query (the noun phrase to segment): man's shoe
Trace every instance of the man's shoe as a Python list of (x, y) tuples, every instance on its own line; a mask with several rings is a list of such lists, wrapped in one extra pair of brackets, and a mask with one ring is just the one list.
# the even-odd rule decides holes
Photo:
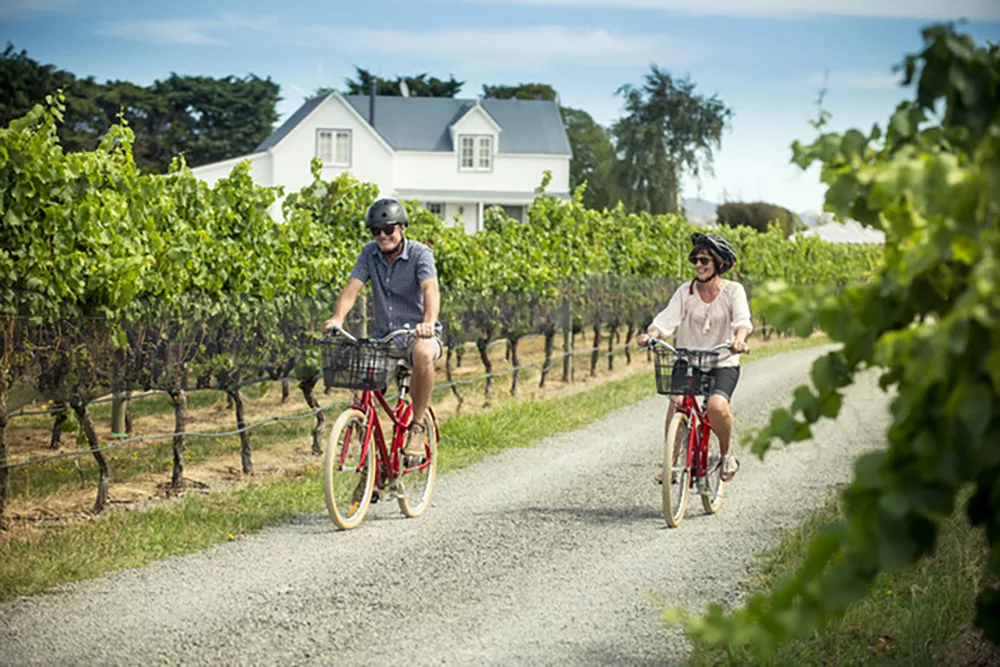
[(425, 427), (420, 423), (414, 423), (409, 426), (407, 440), (402, 451), (404, 468), (412, 468), (418, 466), (425, 460), (426, 454), (427, 435)]

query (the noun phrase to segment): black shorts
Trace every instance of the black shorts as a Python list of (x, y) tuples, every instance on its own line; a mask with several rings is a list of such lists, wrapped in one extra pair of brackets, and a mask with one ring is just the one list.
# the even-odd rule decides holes
[(714, 388), (712, 392), (713, 396), (717, 394), (722, 396), (730, 403), (740, 376), (741, 368), (738, 366), (714, 368), (709, 374), (715, 379)]

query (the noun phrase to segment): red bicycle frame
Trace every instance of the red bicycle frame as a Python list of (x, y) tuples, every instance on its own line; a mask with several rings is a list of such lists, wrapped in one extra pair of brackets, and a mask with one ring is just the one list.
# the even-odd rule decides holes
[(704, 405), (700, 405), (694, 395), (684, 395), (680, 406), (675, 405), (675, 410), (687, 416), (690, 423), (687, 452), (687, 468), (692, 471), (689, 477), (689, 486), (693, 486), (695, 479), (702, 478), (708, 474), (708, 458), (711, 427), (707, 409), (708, 396), (703, 397)]
[[(375, 487), (381, 489), (387, 481), (397, 478), (403, 471), (401, 451), (405, 443), (406, 434), (413, 408), (402, 392), (398, 398), (395, 407), (390, 406), (382, 392), (377, 390), (363, 390), (360, 394), (356, 393), (353, 407), (364, 413), (366, 429), (363, 442), (370, 442), (374, 436), (378, 464), (375, 468)], [(376, 405), (381, 405), (393, 424), (393, 434), (391, 444), (387, 447)], [(364, 467), (372, 450), (365, 447), (358, 468)], [(430, 464), (429, 459), (425, 459), (422, 463), (408, 470), (421, 470)], [(340, 459), (343, 466), (347, 451), (345, 447)], [(436, 420), (432, 408), (427, 406), (432, 420)]]

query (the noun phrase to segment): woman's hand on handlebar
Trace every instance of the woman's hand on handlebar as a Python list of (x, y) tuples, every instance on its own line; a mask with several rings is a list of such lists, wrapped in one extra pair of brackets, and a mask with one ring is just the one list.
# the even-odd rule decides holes
[(636, 338), (636, 342), (637, 346), (641, 348), (646, 346), (648, 342), (651, 338), (647, 333), (643, 332), (638, 334)]
[(749, 351), (749, 348), (746, 342), (741, 340), (734, 340), (730, 346), (730, 350), (735, 354), (744, 353)]

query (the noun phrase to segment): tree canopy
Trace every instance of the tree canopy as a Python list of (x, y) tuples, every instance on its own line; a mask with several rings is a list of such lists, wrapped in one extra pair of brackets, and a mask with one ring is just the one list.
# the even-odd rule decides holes
[(398, 76), (393, 79), (385, 79), (374, 75), (368, 70), (355, 66), (356, 73), (354, 78), (345, 79), (345, 93), (355, 95), (370, 95), (371, 83), (375, 83), (377, 95), (390, 96), (402, 96), (402, 83), (405, 82), (409, 96), (416, 97), (443, 97), (454, 98), (460, 91), (465, 82), (456, 80), (452, 74), (447, 81), (434, 77), (429, 77), (428, 73), (423, 73), (412, 76)]
[(805, 226), (799, 218), (797, 214), (786, 208), (772, 203), (762, 202), (727, 202), (718, 206), (716, 210), (717, 219), (719, 223), (731, 227), (746, 226), (765, 233), (772, 222), (778, 222), (784, 235), (788, 236), (797, 231), (804, 230)]
[(485, 84), (482, 86), (483, 96), (487, 98), (498, 99), (541, 100), (556, 101), (559, 95), (550, 85), (541, 83), (523, 83), (515, 86), (499, 85), (489, 85)]
[(137, 165), (146, 172), (164, 173), (172, 158), (182, 153), (190, 167), (249, 153), (271, 133), (278, 117), (279, 86), (269, 78), (263, 79), (251, 74), (244, 78), (232, 76), (217, 78), (173, 74), (144, 87), (127, 81), (108, 81), (100, 84), (92, 77), (81, 79), (69, 72), (36, 61), (9, 43), (0, 57), (0, 125), (22, 116), (56, 90), (62, 89), (66, 97), (65, 122), (59, 126), (60, 141), (67, 151), (94, 150), (120, 115), (128, 124), (135, 135), (133, 155)]
[(732, 117), (732, 111), (716, 96), (707, 97), (695, 93), (695, 85), (688, 78), (676, 79), (669, 73), (653, 65), (640, 88), (626, 83), (616, 92), (624, 98), (626, 115), (613, 125), (612, 132), (615, 139), (620, 171), (628, 197), (626, 203), (631, 211), (644, 210), (654, 213), (679, 213), (680, 185), (682, 176), (687, 172), (696, 177), (704, 170), (710, 172), (714, 149), (720, 148), (722, 135)]

